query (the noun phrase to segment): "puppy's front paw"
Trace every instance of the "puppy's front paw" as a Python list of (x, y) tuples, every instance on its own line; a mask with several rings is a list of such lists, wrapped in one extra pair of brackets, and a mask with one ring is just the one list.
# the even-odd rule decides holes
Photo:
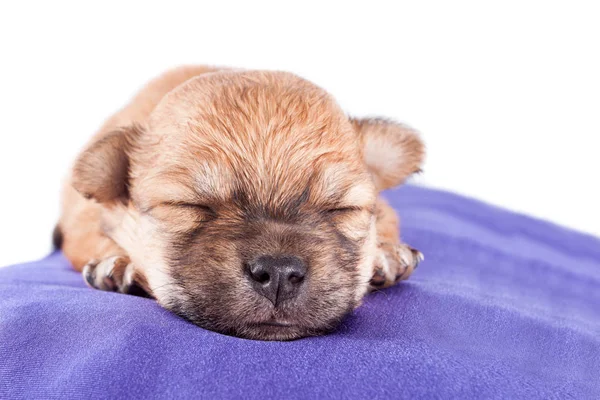
[(370, 284), (371, 290), (383, 288), (391, 286), (399, 281), (407, 279), (418, 265), (424, 258), (423, 254), (417, 250), (405, 244), (380, 243), (379, 247), (379, 251), (374, 264), (374, 272)]
[(91, 260), (83, 269), (82, 273), (85, 281), (90, 287), (105, 291), (128, 293), (133, 282), (133, 265), (128, 257), (124, 256), (113, 256), (100, 261), (96, 260)]

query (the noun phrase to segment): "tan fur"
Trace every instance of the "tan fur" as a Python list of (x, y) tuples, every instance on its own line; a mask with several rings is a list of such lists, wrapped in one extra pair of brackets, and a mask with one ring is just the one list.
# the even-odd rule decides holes
[[(62, 250), (79, 272), (90, 259), (101, 259), (111, 255), (117, 255), (124, 252), (111, 240), (107, 238), (102, 231), (100, 224), (101, 207), (98, 203), (87, 201), (73, 188), (72, 179), (72, 174), (68, 175), (63, 187), (62, 202), (62, 212), (59, 222), (63, 237)], [(111, 117), (91, 139), (89, 147), (101, 139), (109, 135), (116, 129), (145, 121), (164, 95), (177, 86), (189, 79), (200, 74), (215, 71), (213, 68), (201, 66), (185, 66), (169, 71), (148, 83), (132, 100), (128, 105)]]
[[(400, 241), (397, 214), (376, 195), (378, 191), (400, 184), (421, 166), (424, 150), (417, 133), (401, 125), (381, 120), (349, 120), (327, 92), (296, 76), (285, 72), (239, 71), (201, 67), (181, 67), (153, 80), (124, 108), (107, 121), (78, 158), (63, 190), (63, 210), (59, 223), (64, 238), (62, 250), (78, 271), (86, 266), (87, 282), (102, 282), (103, 288), (124, 291), (123, 279), (134, 279), (163, 306), (205, 327), (242, 336), (264, 339), (289, 339), (329, 330), (351, 307), (358, 305), (371, 284), (378, 288), (408, 277), (417, 264)], [(273, 310), (250, 290), (241, 271), (244, 263), (263, 253), (301, 255), (310, 265), (310, 287), (296, 305)], [(280, 331), (256, 325), (266, 319), (291, 320), (300, 327)], [(113, 285), (93, 274), (103, 269), (110, 271), (110, 278), (120, 280)], [(383, 282), (370, 278), (385, 269)], [(202, 309), (191, 307), (204, 301)]]
[(378, 190), (384, 190), (402, 184), (407, 177), (420, 170), (424, 158), (425, 150), (418, 133), (408, 126), (389, 122), (383, 119), (350, 119), (360, 136), (364, 150), (364, 157)]

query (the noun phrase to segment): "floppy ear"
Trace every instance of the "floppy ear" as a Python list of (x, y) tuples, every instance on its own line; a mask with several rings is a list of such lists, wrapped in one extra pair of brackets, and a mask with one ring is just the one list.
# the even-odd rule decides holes
[(101, 203), (119, 199), (124, 200), (128, 198), (129, 171), (130, 163), (129, 159), (131, 151), (141, 132), (139, 126), (132, 126), (118, 129), (92, 143), (77, 159), (73, 169), (72, 184), (77, 191), (86, 198), (92, 198)]
[(412, 174), (420, 171), (425, 152), (424, 145), (416, 131), (404, 125), (382, 119), (349, 119), (359, 135), (363, 149), (364, 160), (378, 190), (384, 190), (401, 184)]

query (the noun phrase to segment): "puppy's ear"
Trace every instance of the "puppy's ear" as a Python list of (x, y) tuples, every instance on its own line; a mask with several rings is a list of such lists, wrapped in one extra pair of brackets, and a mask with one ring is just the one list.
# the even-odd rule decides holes
[(132, 126), (118, 129), (92, 143), (76, 160), (73, 170), (72, 183), (75, 189), (86, 198), (92, 198), (101, 203), (119, 199), (123, 200), (128, 197), (130, 154), (141, 133), (141, 128), (137, 126)]
[(378, 190), (384, 190), (401, 184), (412, 174), (420, 171), (425, 152), (424, 145), (417, 132), (404, 125), (382, 119), (349, 119), (359, 135), (363, 148), (364, 160), (372, 176)]

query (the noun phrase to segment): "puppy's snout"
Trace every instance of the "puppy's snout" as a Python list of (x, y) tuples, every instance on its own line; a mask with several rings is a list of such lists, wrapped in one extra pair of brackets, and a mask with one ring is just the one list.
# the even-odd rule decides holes
[(307, 268), (305, 263), (297, 257), (291, 256), (262, 256), (247, 265), (247, 270), (250, 281), (255, 291), (269, 300), (276, 306), (282, 301), (296, 297), (304, 283)]

